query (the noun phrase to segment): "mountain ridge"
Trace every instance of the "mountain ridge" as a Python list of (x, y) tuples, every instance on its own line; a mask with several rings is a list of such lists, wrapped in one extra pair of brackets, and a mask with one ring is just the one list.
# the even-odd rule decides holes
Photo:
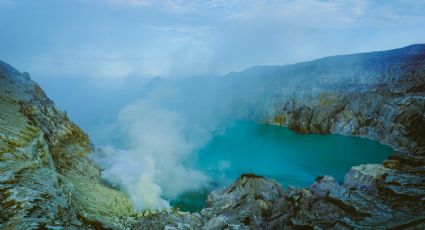
[(317, 62), (343, 58), (350, 58), (362, 56), (375, 56), (383, 54), (392, 55), (401, 52), (405, 55), (409, 52), (414, 52), (419, 54), (423, 59), (424, 57), (425, 47), (425, 43), (417, 43), (419, 44), (414, 44), (399, 48), (387, 50), (371, 51), (366, 52), (354, 53), (339, 55), (332, 55), (314, 59), (312, 60), (299, 62), (288, 64), (278, 65), (280, 64), (272, 65), (256, 65), (247, 68), (240, 71), (233, 71), (226, 74), (224, 76), (231, 74), (244, 72), (252, 69), (259, 68), (267, 67), (274, 68), (279, 68), (297, 65), (311, 64)]

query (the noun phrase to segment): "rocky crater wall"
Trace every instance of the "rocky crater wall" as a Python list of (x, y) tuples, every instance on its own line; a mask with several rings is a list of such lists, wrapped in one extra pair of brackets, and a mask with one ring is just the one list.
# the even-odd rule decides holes
[[(396, 150), (395, 154), (382, 164), (354, 166), (347, 174), (343, 184), (337, 184), (333, 178), (325, 175), (316, 179), (309, 188), (284, 188), (272, 180), (251, 174), (244, 174), (233, 184), (224, 190), (212, 192), (208, 197), (207, 206), (199, 213), (191, 214), (172, 210), (165, 212), (146, 211), (137, 213), (132, 211), (129, 199), (121, 192), (104, 186), (100, 179), (100, 171), (86, 158), (92, 149), (88, 136), (49, 100), (39, 85), (32, 81), (26, 73), (21, 73), (6, 63), (0, 62), (0, 229), (223, 229), (421, 229), (425, 228), (425, 59), (425, 45), (414, 45), (396, 50), (327, 58), (289, 66), (257, 67), (227, 76), (232, 81), (245, 80), (247, 86), (267, 89), (267, 99), (273, 98), (271, 111), (266, 118), (267, 122), (287, 126), (301, 133), (334, 133), (365, 137), (383, 142)], [(258, 85), (256, 79), (262, 79)]]

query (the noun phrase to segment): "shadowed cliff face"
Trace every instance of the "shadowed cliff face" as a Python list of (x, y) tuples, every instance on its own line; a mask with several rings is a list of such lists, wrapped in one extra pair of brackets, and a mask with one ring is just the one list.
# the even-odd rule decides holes
[[(312, 83), (307, 83), (307, 88), (294, 91), (292, 96), (283, 100), (276, 108), (274, 119), (272, 122), (287, 126), (299, 132), (327, 133), (331, 132), (347, 135), (361, 136), (381, 141), (399, 150), (418, 153), (424, 151), (423, 131), (425, 123), (423, 115), (423, 109), (425, 105), (424, 93), (425, 75), (425, 46), (415, 45), (401, 49), (385, 52), (378, 52), (369, 54), (326, 58), (310, 63), (304, 63), (304, 65), (315, 66), (310, 75)], [(283, 73), (284, 77), (291, 73)], [(293, 78), (300, 78), (296, 74)], [(292, 67), (297, 69), (298, 65)]]
[(51, 228), (58, 226), (80, 229), (101, 228), (155, 228), (174, 227), (178, 229), (197, 229), (203, 227), (209, 229), (236, 228), (244, 229), (301, 228), (333, 228), (338, 229), (367, 228), (422, 228), (425, 221), (425, 170), (424, 134), (425, 126), (425, 45), (416, 45), (397, 50), (326, 58), (315, 61), (286, 66), (256, 67), (240, 73), (232, 73), (220, 79), (220, 89), (231, 90), (237, 86), (239, 96), (233, 99), (242, 104), (247, 117), (260, 121), (287, 126), (299, 132), (332, 133), (361, 136), (381, 141), (402, 152), (391, 157), (381, 165), (365, 165), (353, 167), (345, 178), (344, 185), (337, 184), (333, 178), (327, 176), (318, 178), (308, 189), (295, 188), (285, 189), (273, 181), (250, 174), (244, 175), (228, 188), (210, 194), (207, 207), (199, 214), (190, 214), (173, 211), (154, 213), (136, 213), (132, 211), (129, 199), (122, 193), (104, 186), (100, 180), (100, 171), (87, 158), (87, 154), (93, 150), (87, 135), (54, 106), (37, 84), (30, 80), (28, 74), (21, 73), (0, 61), (0, 228), (23, 229)]

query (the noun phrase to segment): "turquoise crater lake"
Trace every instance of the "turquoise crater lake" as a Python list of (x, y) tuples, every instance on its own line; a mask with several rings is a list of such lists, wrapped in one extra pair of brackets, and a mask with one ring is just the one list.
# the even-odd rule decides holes
[(380, 163), (392, 153), (392, 149), (377, 142), (361, 138), (330, 134), (326, 135), (314, 134), (297, 134), (288, 128), (271, 125), (266, 125), (245, 121), (240, 121), (235, 123), (220, 135), (215, 136), (206, 146), (197, 153), (196, 167), (212, 178), (214, 186), (203, 191), (196, 191), (182, 195), (171, 204), (184, 210), (197, 211), (203, 207), (206, 194), (210, 190), (227, 186), (242, 174), (247, 173), (253, 173), (276, 180), (283, 186), (292, 185), (302, 187), (309, 186), (317, 176), (332, 175), (338, 182), (342, 182), (345, 175), (352, 166), (369, 163)]

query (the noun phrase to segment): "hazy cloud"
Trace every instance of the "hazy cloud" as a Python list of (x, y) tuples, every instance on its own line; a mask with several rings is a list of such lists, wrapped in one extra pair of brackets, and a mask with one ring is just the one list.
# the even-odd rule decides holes
[(123, 5), (135, 7), (146, 7), (152, 4), (152, 1), (150, 0), (107, 0), (107, 2), (118, 5)]
[(0, 17), (0, 25), (3, 29), (0, 39), (1, 58), (22, 69), (31, 72), (36, 77), (71, 76), (102, 78), (126, 78), (132, 76), (150, 76), (160, 75), (165, 77), (206, 74), (222, 74), (260, 64), (281, 64), (297, 62), (329, 55), (395, 48), (425, 41), (425, 32), (422, 27), (425, 22), (425, 1), (382, 1), (348, 0), (341, 1), (329, 0), (282, 1), (272, 0), (251, 0), (243, 1), (231, 0), (199, 1), (165, 0), (161, 1), (141, 0), (95, 0), (56, 1), (50, 0), (39, 2), (23, 0), (11, 1), (1, 0), (0, 5), (14, 4), (14, 7), (3, 8)]

